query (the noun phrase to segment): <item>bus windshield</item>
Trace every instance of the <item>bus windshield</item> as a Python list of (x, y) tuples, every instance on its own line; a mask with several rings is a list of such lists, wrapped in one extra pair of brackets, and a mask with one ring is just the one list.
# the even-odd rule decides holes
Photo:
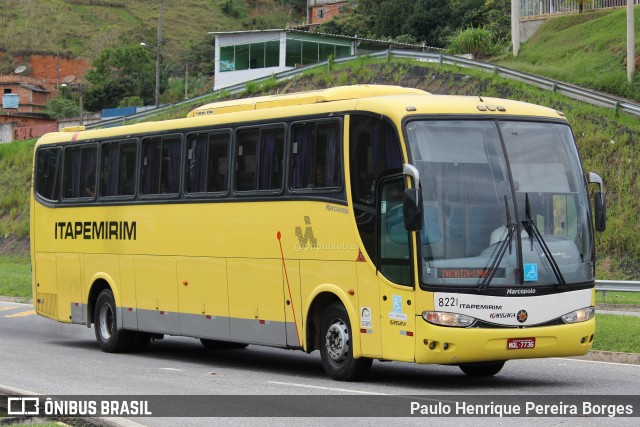
[(569, 126), (561, 123), (521, 121), (469, 120), (415, 120), (407, 123), (406, 131), (414, 164), (420, 172), (424, 223), (420, 235), (422, 284), (434, 286), (477, 286), (481, 287), (555, 285), (562, 286), (593, 281), (593, 247), (588, 212), (588, 199), (576, 147)]

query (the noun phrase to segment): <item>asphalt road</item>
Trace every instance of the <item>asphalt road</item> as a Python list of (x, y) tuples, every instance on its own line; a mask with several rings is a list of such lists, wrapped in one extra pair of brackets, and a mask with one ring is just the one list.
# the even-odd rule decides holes
[[(510, 361), (496, 377), (485, 379), (468, 378), (456, 367), (374, 362), (370, 375), (361, 383), (346, 383), (330, 380), (323, 371), (318, 352), (308, 355), (302, 352), (251, 346), (243, 350), (207, 351), (194, 339), (169, 337), (152, 343), (148, 351), (137, 354), (107, 354), (100, 351), (96, 343), (93, 330), (83, 326), (63, 324), (35, 315), (32, 306), (0, 302), (0, 385), (47, 395), (282, 395), (322, 396), (339, 395), (348, 400), (352, 396), (393, 395), (397, 397), (459, 395), (530, 396), (635, 395), (640, 413), (640, 366), (559, 358)], [(215, 424), (236, 425), (280, 425), (284, 423), (294, 425), (425, 425), (429, 420), (416, 418), (213, 418)], [(503, 425), (542, 424), (546, 426), (561, 425), (636, 425), (638, 418), (441, 418), (450, 425)], [(152, 426), (212, 425), (212, 419), (194, 418), (148, 418), (130, 418), (135, 423)], [(331, 415), (332, 408), (329, 404), (325, 410)]]

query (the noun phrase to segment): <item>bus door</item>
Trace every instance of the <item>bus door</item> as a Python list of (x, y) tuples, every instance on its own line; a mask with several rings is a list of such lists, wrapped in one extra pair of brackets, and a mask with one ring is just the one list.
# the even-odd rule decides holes
[(404, 178), (399, 174), (381, 178), (377, 188), (377, 263), (381, 313), (381, 324), (383, 343), (383, 358), (397, 360), (414, 361), (415, 345), (414, 337), (415, 325), (415, 295), (411, 277), (411, 268), (409, 239), (410, 235), (405, 228), (403, 212), (403, 202)]

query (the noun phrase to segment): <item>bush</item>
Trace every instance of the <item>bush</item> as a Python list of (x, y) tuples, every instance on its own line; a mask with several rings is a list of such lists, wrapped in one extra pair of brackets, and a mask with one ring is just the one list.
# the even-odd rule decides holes
[(502, 43), (496, 39), (495, 33), (487, 28), (469, 28), (458, 31), (455, 35), (450, 38), (447, 52), (451, 54), (471, 54), (475, 57), (490, 56), (499, 53), (502, 49)]

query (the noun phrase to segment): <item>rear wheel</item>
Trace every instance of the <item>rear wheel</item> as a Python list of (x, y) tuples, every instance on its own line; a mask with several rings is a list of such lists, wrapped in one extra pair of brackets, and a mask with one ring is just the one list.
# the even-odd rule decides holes
[(115, 300), (111, 290), (105, 289), (98, 296), (94, 312), (94, 328), (97, 341), (101, 349), (106, 352), (115, 353), (128, 351), (132, 345), (134, 336), (131, 331), (118, 329)]
[(320, 335), (320, 346), (321, 358), (324, 369), (331, 378), (342, 381), (354, 381), (363, 378), (368, 372), (372, 363), (372, 359), (366, 358), (361, 358), (357, 359), (353, 357), (352, 334), (349, 318), (345, 308), (341, 303), (333, 303), (326, 308), (321, 322)]
[(244, 343), (239, 343), (224, 341), (206, 339), (200, 338), (202, 345), (208, 350), (220, 350), (239, 349), (243, 349), (249, 345)]
[(495, 375), (504, 367), (505, 361), (500, 361), (496, 362), (486, 362), (474, 363), (460, 364), (459, 366), (462, 371), (467, 375), (473, 377), (487, 377)]

